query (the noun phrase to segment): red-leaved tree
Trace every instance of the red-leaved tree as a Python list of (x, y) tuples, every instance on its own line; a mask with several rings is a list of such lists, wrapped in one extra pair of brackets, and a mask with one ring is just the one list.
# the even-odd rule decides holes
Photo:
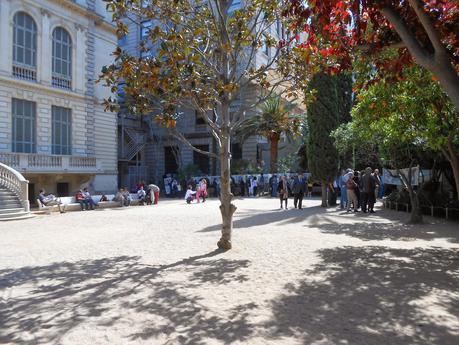
[[(307, 37), (301, 46), (305, 63), (312, 62), (325, 66), (332, 72), (350, 68), (353, 60), (358, 56), (373, 58), (376, 72), (400, 76), (404, 66), (415, 63), (430, 71), (459, 110), (459, 0), (306, 0), (291, 0), (286, 14), (294, 20), (297, 30), (304, 31)], [(395, 55), (380, 54), (386, 48), (397, 48), (399, 53)]]

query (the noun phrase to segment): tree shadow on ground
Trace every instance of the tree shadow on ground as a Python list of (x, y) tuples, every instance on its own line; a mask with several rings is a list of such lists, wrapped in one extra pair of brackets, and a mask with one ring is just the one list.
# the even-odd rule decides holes
[[(243, 212), (236, 212), (234, 216), (234, 221), (233, 225), (234, 229), (243, 228), (247, 228), (266, 225), (270, 224), (279, 223), (278, 225), (282, 225), (294, 223), (302, 223), (306, 218), (316, 216), (322, 214), (334, 212), (334, 208), (323, 208), (319, 206), (314, 206), (312, 207), (308, 207), (301, 210), (292, 208), (288, 210), (283, 210), (279, 209), (267, 211), (259, 210), (246, 210)], [(217, 224), (205, 228), (196, 232), (208, 232), (221, 230), (221, 224)]]
[(457, 290), (459, 283), (459, 254), (457, 250), (440, 249), (436, 248), (397, 249), (369, 246), (367, 247), (342, 247), (318, 251), (322, 261), (312, 269), (305, 272), (302, 280), (297, 284), (286, 284), (286, 292), (272, 303), (273, 319), (266, 324), (270, 337), (277, 338), (287, 336), (295, 337), (305, 344), (330, 344), (412, 345), (423, 344), (454, 345), (459, 344), (459, 297)]
[[(25, 267), (18, 269), (6, 269), (0, 271), (0, 288), (3, 297), (0, 301), (0, 343), (28, 344), (35, 343), (44, 343), (57, 344), (70, 332), (83, 323), (90, 322), (97, 327), (110, 327), (127, 313), (144, 313), (145, 318), (140, 319), (146, 323), (136, 328), (126, 341), (139, 338), (146, 339), (160, 335), (169, 334), (172, 330), (181, 327), (180, 344), (204, 344), (206, 339), (218, 339), (226, 341), (242, 341), (251, 334), (251, 326), (246, 320), (249, 310), (257, 307), (251, 304), (238, 306), (234, 311), (231, 319), (220, 316), (200, 304), (200, 298), (186, 289), (191, 286), (217, 288), (219, 284), (244, 281), (248, 278), (240, 270), (249, 266), (249, 260), (231, 260), (215, 257), (221, 252), (217, 250), (204, 255), (195, 256), (169, 264), (155, 266), (142, 263), (140, 257), (124, 256), (86, 261), (55, 263), (47, 266)], [(145, 321), (149, 316), (159, 318), (162, 322), (157, 324)], [(168, 281), (169, 275), (178, 275), (181, 279)]]
[(329, 234), (342, 234), (360, 239), (365, 241), (376, 240), (411, 241), (422, 239), (429, 241), (441, 238), (445, 238), (449, 241), (455, 243), (459, 241), (459, 232), (451, 228), (451, 224), (437, 224), (433, 226), (430, 224), (408, 224), (396, 222), (397, 223), (375, 223), (359, 222), (357, 223), (324, 223), (315, 225), (321, 232)]

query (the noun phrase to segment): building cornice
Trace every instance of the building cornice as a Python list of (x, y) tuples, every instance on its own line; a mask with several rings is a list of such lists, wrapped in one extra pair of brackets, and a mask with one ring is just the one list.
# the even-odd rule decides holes
[(87, 100), (94, 100), (94, 97), (89, 97), (85, 95), (70, 91), (62, 89), (52, 87), (44, 85), (39, 83), (26, 81), (6, 76), (0, 75), (0, 83), (4, 83), (9, 86), (14, 86), (18, 87), (23, 90), (34, 92), (45, 92), (49, 94), (62, 96), (69, 98)]
[(104, 17), (94, 12), (83, 6), (72, 1), (66, 0), (48, 0), (62, 6), (72, 11), (87, 17), (94, 21), (95, 25), (100, 27), (111, 33), (116, 34), (116, 28), (113, 24), (106, 21)]

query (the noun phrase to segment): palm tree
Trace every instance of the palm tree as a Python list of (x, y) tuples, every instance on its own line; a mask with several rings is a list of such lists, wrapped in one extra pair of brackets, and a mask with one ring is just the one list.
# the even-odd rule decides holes
[(270, 172), (277, 172), (278, 147), (281, 136), (285, 134), (289, 140), (300, 134), (301, 128), (301, 118), (296, 115), (292, 115), (291, 111), (296, 105), (282, 101), (280, 96), (276, 95), (266, 100), (259, 108), (255, 115), (243, 120), (236, 130), (236, 135), (241, 141), (252, 135), (259, 135), (267, 138), (270, 145)]

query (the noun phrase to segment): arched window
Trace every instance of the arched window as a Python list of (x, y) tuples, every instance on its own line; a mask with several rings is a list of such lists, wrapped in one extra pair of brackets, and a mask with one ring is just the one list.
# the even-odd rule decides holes
[(13, 42), (13, 75), (18, 78), (32, 80), (36, 80), (37, 43), (37, 27), (32, 17), (24, 12), (17, 12), (14, 17)]
[(71, 89), (72, 71), (72, 43), (71, 38), (69, 34), (66, 30), (61, 27), (57, 27), (53, 32), (52, 64), (52, 82), (53, 86), (61, 87), (62, 88)]

